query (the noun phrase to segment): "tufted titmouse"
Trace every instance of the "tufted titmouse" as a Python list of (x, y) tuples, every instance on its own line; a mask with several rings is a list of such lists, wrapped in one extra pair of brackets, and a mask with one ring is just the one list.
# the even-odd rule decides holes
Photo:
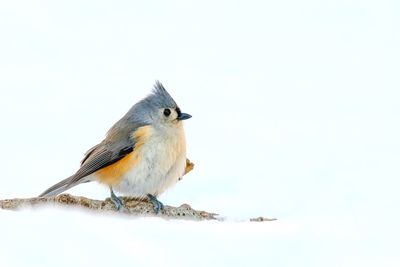
[(116, 123), (111, 127), (103, 141), (86, 152), (79, 169), (75, 174), (63, 180), (44, 191), (40, 196), (53, 196), (65, 191), (79, 184), (96, 180), (109, 186), (112, 200), (118, 210), (124, 207), (122, 200), (115, 195), (113, 189), (124, 194), (141, 198), (147, 197), (152, 204), (156, 213), (163, 209), (163, 204), (155, 198), (173, 185), (183, 176), (186, 165), (186, 143), (182, 120), (190, 119), (191, 115), (182, 112), (176, 103), (159, 81), (157, 81), (151, 94), (137, 103)]

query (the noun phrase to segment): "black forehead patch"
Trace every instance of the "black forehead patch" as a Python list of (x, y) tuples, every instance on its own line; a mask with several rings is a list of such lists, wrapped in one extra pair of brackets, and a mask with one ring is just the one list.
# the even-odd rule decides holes
[(179, 118), (180, 114), (181, 116), (181, 111), (179, 107), (178, 107), (175, 109)]

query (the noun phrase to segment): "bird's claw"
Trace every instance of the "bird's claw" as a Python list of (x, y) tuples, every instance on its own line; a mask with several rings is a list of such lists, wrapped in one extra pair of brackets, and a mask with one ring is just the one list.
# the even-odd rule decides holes
[(160, 211), (164, 210), (164, 206), (162, 202), (161, 202), (154, 196), (150, 194), (147, 194), (147, 196), (150, 202), (152, 203), (153, 207), (155, 213), (158, 214), (160, 213)]
[(122, 211), (124, 210), (124, 206), (123, 202), (121, 198), (117, 197), (113, 191), (112, 189), (111, 192), (111, 200), (115, 206), (117, 210), (118, 211)]

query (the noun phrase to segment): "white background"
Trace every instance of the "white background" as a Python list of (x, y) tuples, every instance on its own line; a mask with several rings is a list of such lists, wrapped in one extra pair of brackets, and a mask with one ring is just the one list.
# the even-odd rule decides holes
[[(134, 103), (148, 94), (155, 80), (160, 80), (185, 112), (194, 116), (186, 124), (188, 156), (196, 165), (194, 170), (159, 199), (168, 205), (190, 204), (195, 208), (217, 212), (229, 218), (226, 223), (166, 221), (158, 219), (135, 219), (52, 209), (17, 212), (0, 211), (0, 266), (248, 266), (399, 266), (400, 142), (400, 90), (400, 4), (396, 1), (304, 1), (0, 1), (0, 92), (1, 152), (0, 199), (36, 196), (49, 186), (75, 172), (85, 151), (103, 139), (105, 133)], [(108, 189), (91, 182), (73, 189), (69, 193), (101, 199), (108, 197)], [(274, 223), (246, 223), (241, 220), (260, 215), (279, 218)]]

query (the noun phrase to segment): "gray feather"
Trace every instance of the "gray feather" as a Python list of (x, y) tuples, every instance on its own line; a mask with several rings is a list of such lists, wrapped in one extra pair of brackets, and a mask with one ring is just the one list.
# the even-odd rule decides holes
[(177, 107), (177, 104), (161, 83), (157, 80), (154, 86), (152, 91), (152, 95), (151, 95), (146, 98), (151, 104), (153, 106), (160, 108), (164, 108), (168, 107), (173, 108)]
[(88, 150), (85, 154), (83, 159), (81, 161), (81, 165), (85, 162), (92, 153), (98, 148), (100, 144), (97, 144), (97, 145)]
[(40, 196), (51, 196), (56, 195), (65, 191), (79, 184), (85, 182), (89, 182), (83, 178), (103, 168), (112, 164), (121, 159), (134, 150), (134, 145), (129, 146), (119, 149), (110, 145), (98, 144), (94, 150), (89, 153), (91, 154), (86, 156), (79, 170), (73, 175), (54, 185), (42, 193)]
[(39, 195), (39, 197), (47, 197), (56, 195), (65, 191), (68, 189), (67, 186), (69, 182), (71, 177), (69, 177), (65, 179), (52, 186)]
[(132, 135), (138, 128), (152, 123), (160, 108), (176, 108), (177, 104), (158, 80), (156, 82), (151, 94), (137, 103), (117, 122), (113, 125), (107, 133), (106, 138), (100, 143), (88, 150), (81, 162), (81, 166), (75, 174), (63, 180), (44, 191), (40, 196), (50, 196), (59, 194), (81, 183), (90, 181), (84, 178), (93, 173), (118, 161), (134, 150), (135, 142)]

